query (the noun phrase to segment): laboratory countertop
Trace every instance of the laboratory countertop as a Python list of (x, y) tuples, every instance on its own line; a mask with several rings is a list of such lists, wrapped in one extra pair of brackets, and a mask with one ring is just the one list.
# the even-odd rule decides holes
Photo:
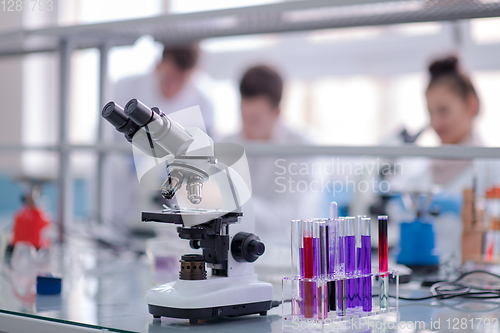
[[(85, 242), (72, 242), (65, 245), (63, 249), (54, 249), (51, 257), (57, 257), (56, 263), (51, 262), (52, 267), (62, 267), (63, 284), (61, 295), (37, 295), (33, 273), (26, 269), (17, 272), (7, 267), (3, 259), (0, 268), (0, 332), (22, 331), (21, 324), (25, 321), (34, 321), (40, 324), (45, 322), (61, 326), (60, 332), (83, 331), (142, 332), (168, 332), (183, 331), (222, 332), (282, 332), (281, 306), (273, 309), (265, 316), (258, 315), (203, 321), (196, 325), (190, 325), (188, 321), (168, 318), (154, 319), (148, 312), (147, 304), (144, 298), (146, 291), (154, 285), (153, 274), (147, 258), (123, 253), (118, 253), (107, 250), (100, 250)], [(428, 300), (415, 302), (399, 300), (399, 322), (423, 322), (425, 326), (425, 331), (439, 331), (431, 328), (431, 323), (440, 322), (441, 331), (475, 331), (500, 332), (498, 325), (494, 325), (494, 319), (500, 318), (500, 300), (470, 300), (457, 299), (445, 301)], [(429, 289), (421, 288), (419, 282), (412, 282), (400, 286), (400, 296), (411, 297), (418, 297), (429, 295)], [(281, 299), (281, 277), (284, 273), (278, 269), (274, 274), (268, 269), (258, 268), (256, 272), (267, 271), (266, 276), (261, 278), (272, 283), (275, 289), (275, 299)], [(406, 329), (399, 329), (399, 331), (411, 332), (424, 330)], [(44, 331), (58, 331), (50, 327)], [(485, 319), (491, 324), (485, 326)]]

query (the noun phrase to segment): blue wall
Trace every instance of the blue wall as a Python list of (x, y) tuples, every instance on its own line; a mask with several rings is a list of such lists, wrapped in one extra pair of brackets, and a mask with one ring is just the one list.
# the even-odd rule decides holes
[[(16, 211), (19, 210), (22, 205), (21, 199), (24, 192), (24, 188), (20, 183), (16, 182), (9, 177), (4, 175), (0, 175), (0, 216), (3, 216), (12, 219)], [(83, 179), (74, 179), (73, 188), (73, 200), (74, 216), (79, 217), (89, 216), (89, 185), (87, 180)], [(54, 218), (57, 216), (57, 187), (55, 183), (47, 183), (42, 186), (41, 191), (41, 205), (44, 210)]]

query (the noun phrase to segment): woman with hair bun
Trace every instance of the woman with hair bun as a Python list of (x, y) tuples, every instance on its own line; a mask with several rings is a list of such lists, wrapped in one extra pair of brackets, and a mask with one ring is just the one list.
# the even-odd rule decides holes
[[(432, 202), (428, 205), (438, 211), (439, 215), (433, 218), (435, 222), (436, 240), (439, 251), (440, 263), (448, 263), (452, 268), (461, 261), (461, 245), (462, 235), (461, 210), (463, 193), (464, 189), (475, 189), (478, 195), (485, 193), (486, 188), (495, 184), (500, 184), (499, 172), (500, 168), (497, 161), (491, 160), (476, 160), (432, 159), (420, 158), (422, 159), (404, 160), (400, 178), (395, 178), (394, 187), (399, 186), (403, 191), (429, 193), (433, 193)], [(470, 146), (484, 146), (474, 127), (480, 106), (478, 95), (470, 79), (460, 68), (458, 58), (454, 56), (449, 56), (432, 62), (428, 68), (430, 77), (425, 93), (431, 128), (435, 131), (443, 146), (455, 145)]]
[[(432, 62), (429, 68), (430, 79), (426, 91), (426, 97), (431, 126), (439, 137), (443, 145), (453, 144), (471, 146), (483, 146), (482, 141), (474, 130), (475, 119), (479, 112), (479, 99), (475, 89), (469, 77), (461, 71), (457, 56), (449, 56)], [(466, 170), (471, 168), (471, 162), (467, 160), (433, 160), (432, 168), (433, 183), (447, 188), (454, 187), (457, 192), (463, 190), (463, 180), (472, 178), (472, 174)]]
[(426, 92), (426, 96), (431, 125), (441, 140), (442, 144), (454, 144), (481, 145), (478, 138), (473, 135), (473, 128), (474, 120), (479, 111), (479, 99), (475, 89), (468, 76), (461, 72), (458, 65), (458, 60), (456, 56), (450, 56), (443, 59), (435, 61), (429, 66), (430, 80)]

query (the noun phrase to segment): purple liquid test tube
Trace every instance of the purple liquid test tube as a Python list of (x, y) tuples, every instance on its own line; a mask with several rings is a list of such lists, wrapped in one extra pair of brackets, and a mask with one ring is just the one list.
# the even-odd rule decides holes
[[(362, 279), (360, 278), (356, 278), (355, 281), (356, 295), (355, 293), (354, 306), (357, 307), (361, 307), (362, 305), (362, 301), (361, 299), (362, 295), (361, 291), (362, 287)], [(360, 275), (361, 273), (361, 247), (356, 246), (356, 275)]]
[[(371, 241), (370, 222), (370, 218), (361, 218), (360, 224), (361, 242), (361, 274), (366, 275), (371, 274)], [(360, 278), (361, 280), (360, 286), (362, 307), (364, 312), (372, 312), (372, 280), (371, 275)]]
[(356, 284), (357, 280), (353, 277), (355, 274), (356, 263), (356, 259), (355, 254), (356, 254), (355, 245), (356, 242), (355, 237), (355, 217), (346, 217), (346, 224), (347, 228), (346, 232), (345, 241), (344, 253), (345, 257), (345, 266), (346, 284), (347, 308), (352, 308), (356, 307), (355, 300), (355, 296), (357, 292)]
[[(358, 215), (356, 221), (355, 227), (356, 247), (356, 275), (361, 275), (361, 235), (360, 230), (361, 218), (367, 217), (364, 215)], [(354, 304), (355, 307), (362, 307), (361, 293), (361, 289), (362, 279), (360, 278), (356, 278), (355, 283), (355, 287), (356, 291), (355, 295)]]

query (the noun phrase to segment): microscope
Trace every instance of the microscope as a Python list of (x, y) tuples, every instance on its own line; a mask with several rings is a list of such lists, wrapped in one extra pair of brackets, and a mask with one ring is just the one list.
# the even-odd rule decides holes
[[(214, 143), (208, 135), (197, 127), (183, 127), (157, 108), (150, 108), (134, 98), (123, 108), (113, 102), (106, 103), (101, 115), (133, 144), (134, 158), (140, 153), (155, 161), (150, 166), (137, 171), (141, 186), (160, 190), (163, 198), (172, 199), (185, 188), (188, 207), (176, 206), (157, 211), (142, 211), (142, 221), (176, 224), (179, 238), (188, 240), (191, 248), (197, 250), (197, 254), (186, 254), (181, 257), (179, 279), (149, 290), (146, 295), (149, 311), (156, 318), (166, 317), (187, 319), (196, 324), (198, 320), (224, 316), (237, 316), (253, 314), (266, 315), (272, 306), (273, 289), (271, 284), (259, 281), (254, 271), (253, 263), (265, 252), (265, 246), (253, 232), (255, 221), (243, 217), (242, 207), (251, 199), (250, 178), (245, 153), (240, 145), (225, 143)], [(213, 182), (217, 190), (205, 194), (205, 199), (220, 198), (220, 203), (214, 208), (202, 209), (197, 206), (202, 202), (204, 185)], [(157, 171), (166, 175), (166, 180), (162, 185)]]

